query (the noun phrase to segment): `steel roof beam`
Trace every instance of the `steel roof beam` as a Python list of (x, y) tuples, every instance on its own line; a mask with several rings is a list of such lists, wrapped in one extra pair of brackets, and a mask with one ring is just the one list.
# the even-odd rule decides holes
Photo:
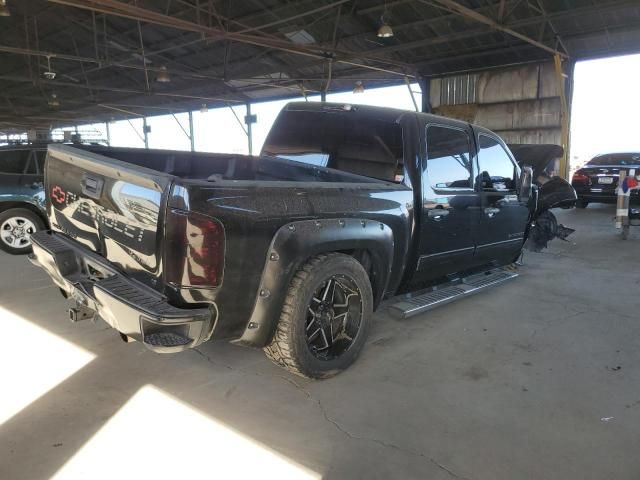
[[(82, 2), (78, 0), (48, 0), (52, 2), (86, 9), (98, 11), (135, 20), (139, 20), (167, 27), (202, 33), (213, 38), (225, 39), (251, 45), (284, 51), (289, 53), (321, 59), (332, 58), (337, 62), (348, 64), (371, 70), (381, 71), (403, 76), (412, 74), (412, 66), (408, 64), (382, 57), (354, 52), (337, 50), (333, 52), (327, 52), (324, 48), (317, 46), (299, 45), (283, 40), (260, 37), (255, 35), (224, 31), (219, 29), (200, 25), (114, 0), (90, 0)], [(385, 68), (349, 60), (354, 58), (385, 65), (402, 68), (402, 71)]]
[(484, 24), (496, 30), (500, 31), (546, 51), (554, 55), (558, 55), (564, 58), (569, 58), (566, 54), (557, 50), (499, 23), (492, 19), (474, 10), (464, 6), (453, 0), (419, 0), (421, 3), (428, 4), (435, 2), (464, 17), (469, 18)]

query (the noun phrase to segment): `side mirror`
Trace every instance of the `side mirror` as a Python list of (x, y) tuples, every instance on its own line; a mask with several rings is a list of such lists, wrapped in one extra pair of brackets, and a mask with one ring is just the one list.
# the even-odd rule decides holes
[(520, 179), (520, 185), (519, 200), (522, 202), (528, 202), (532, 194), (533, 178), (533, 172), (532, 168), (528, 166), (524, 166), (522, 169)]

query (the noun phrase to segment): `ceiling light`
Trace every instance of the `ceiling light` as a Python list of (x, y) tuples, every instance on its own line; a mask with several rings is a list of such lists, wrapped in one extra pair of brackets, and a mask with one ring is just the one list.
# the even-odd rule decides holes
[(50, 57), (48, 56), (47, 55), (48, 70), (44, 72), (43, 73), (43, 77), (48, 80), (54, 80), (56, 76), (56, 72), (53, 71), (51, 67)]
[(11, 14), (7, 5), (6, 4), (6, 0), (0, 0), (0, 16), (7, 17), (11, 15)]
[(206, 104), (202, 104), (200, 111), (200, 112), (204, 114), (204, 113), (208, 113), (208, 108)]
[(394, 33), (392, 29), (388, 24), (384, 23), (378, 30), (377, 35), (380, 38), (389, 38), (394, 36)]
[(294, 43), (304, 45), (316, 43), (316, 39), (307, 31), (303, 29), (299, 30), (285, 31), (284, 34), (288, 39)]
[(358, 81), (355, 82), (355, 85), (353, 91), (354, 94), (364, 93), (364, 87), (363, 82), (358, 80)]
[(160, 83), (167, 83), (171, 82), (171, 78), (170, 77), (167, 70), (167, 67), (163, 65), (159, 69), (159, 71), (156, 78), (156, 81)]
[(53, 93), (51, 94), (51, 98), (48, 102), (48, 105), (52, 107), (56, 107), (60, 106), (60, 103), (57, 97), (57, 94)]

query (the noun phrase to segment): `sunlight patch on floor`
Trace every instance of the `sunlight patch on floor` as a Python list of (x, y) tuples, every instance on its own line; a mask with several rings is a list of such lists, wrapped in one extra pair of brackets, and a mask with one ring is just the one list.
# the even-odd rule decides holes
[(55, 480), (135, 478), (173, 479), (180, 478), (224, 478), (319, 479), (320, 475), (296, 463), (209, 417), (178, 399), (151, 385), (145, 385), (53, 476)]
[(96, 358), (94, 354), (36, 325), (30, 321), (0, 306), (0, 324), (12, 341), (5, 341), (0, 349), (0, 383), (3, 387), (0, 396), (0, 425)]

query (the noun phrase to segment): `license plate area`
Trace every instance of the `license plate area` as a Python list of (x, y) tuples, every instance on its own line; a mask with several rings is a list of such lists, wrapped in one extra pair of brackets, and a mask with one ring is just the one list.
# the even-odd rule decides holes
[(612, 177), (599, 177), (598, 180), (598, 184), (602, 184), (609, 185), (613, 184), (614, 180), (614, 178)]

